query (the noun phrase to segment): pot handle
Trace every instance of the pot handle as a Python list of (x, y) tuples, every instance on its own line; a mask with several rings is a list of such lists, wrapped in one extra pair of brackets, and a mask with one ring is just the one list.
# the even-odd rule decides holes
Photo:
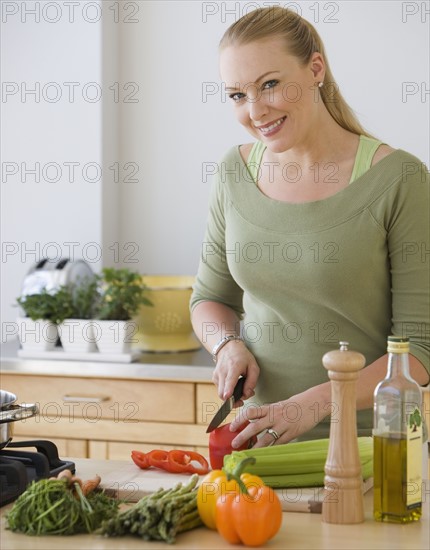
[(22, 404), (1, 412), (0, 413), (0, 423), (16, 421), (25, 419), (34, 416), (38, 411), (38, 406), (35, 404)]

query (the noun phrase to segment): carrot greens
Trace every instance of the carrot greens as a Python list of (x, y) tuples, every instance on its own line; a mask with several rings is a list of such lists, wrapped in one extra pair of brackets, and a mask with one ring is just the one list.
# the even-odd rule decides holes
[(119, 501), (113, 499), (101, 492), (92, 492), (85, 496), (77, 483), (75, 492), (69, 488), (67, 479), (44, 479), (32, 482), (24, 493), (19, 496), (7, 516), (7, 523), (10, 530), (30, 535), (73, 535), (79, 533), (87, 533), (92, 532), (100, 526), (102, 521), (116, 514), (119, 506)]

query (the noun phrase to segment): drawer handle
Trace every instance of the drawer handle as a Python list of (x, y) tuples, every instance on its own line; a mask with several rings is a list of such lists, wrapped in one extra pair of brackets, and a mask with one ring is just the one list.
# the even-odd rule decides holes
[(63, 397), (63, 401), (66, 402), (70, 402), (93, 403), (99, 403), (107, 401), (109, 401), (110, 397), (108, 396), (86, 396), (64, 395)]

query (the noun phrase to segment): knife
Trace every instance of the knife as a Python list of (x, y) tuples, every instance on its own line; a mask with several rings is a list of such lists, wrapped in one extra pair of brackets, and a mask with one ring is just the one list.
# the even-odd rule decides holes
[(241, 398), (243, 394), (243, 389), (245, 381), (245, 377), (240, 377), (237, 382), (233, 392), (233, 395), (229, 398), (223, 403), (218, 411), (215, 415), (207, 428), (206, 433), (211, 432), (219, 426), (232, 410), (235, 402)]

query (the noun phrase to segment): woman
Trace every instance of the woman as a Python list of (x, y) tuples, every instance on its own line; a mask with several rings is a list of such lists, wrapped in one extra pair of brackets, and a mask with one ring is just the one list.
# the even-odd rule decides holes
[(324, 49), (316, 30), (297, 14), (278, 6), (254, 10), (229, 27), (220, 43), (220, 71), (238, 120), (252, 135), (255, 142), (230, 149), (222, 160), (213, 191), (203, 252), (191, 302), (192, 321), (195, 332), (216, 361), (213, 379), (221, 399), (231, 396), (239, 375), (247, 376), (242, 399), (252, 398), (258, 406), (244, 407), (231, 425), (234, 432), (248, 419), (253, 420), (232, 442), (236, 448), (253, 435), (261, 433), (257, 446), (285, 443), (295, 438), (328, 437), (330, 416), (336, 418), (338, 404), (330, 402), (330, 384), (321, 360), (323, 355), (344, 340), (366, 356), (366, 366), (360, 373), (357, 385), (358, 435), (370, 434), (372, 423), (373, 390), (387, 372), (386, 339), (389, 333), (411, 337), (410, 371), (421, 386), (429, 382), (429, 265), (415, 248), (428, 242), (429, 212), (429, 180), (421, 161), (406, 152), (393, 148), (367, 135), (342, 97), (330, 71)]

